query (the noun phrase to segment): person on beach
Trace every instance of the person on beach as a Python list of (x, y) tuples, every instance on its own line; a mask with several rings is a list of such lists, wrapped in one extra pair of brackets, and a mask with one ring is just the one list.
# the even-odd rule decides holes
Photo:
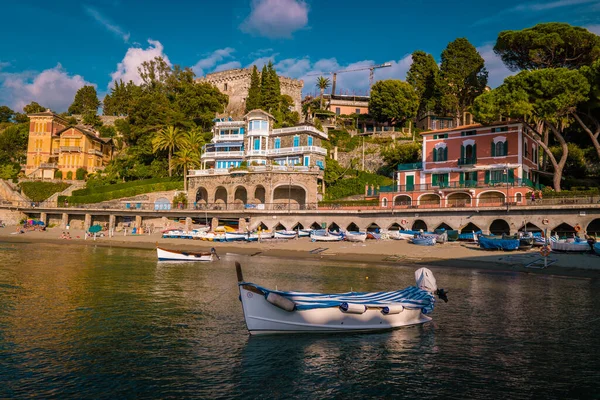
[(532, 192), (531, 195), (531, 201), (534, 202), (535, 202), (535, 192)]

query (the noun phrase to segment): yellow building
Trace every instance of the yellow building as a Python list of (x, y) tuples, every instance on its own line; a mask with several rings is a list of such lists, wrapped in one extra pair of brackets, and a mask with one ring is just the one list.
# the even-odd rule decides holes
[(66, 120), (47, 109), (47, 112), (29, 114), (30, 126), (25, 173), (28, 178), (54, 179), (56, 171), (62, 171), (62, 179), (75, 179), (76, 170), (82, 168), (91, 173), (103, 169), (113, 157), (113, 144), (112, 139), (99, 137), (96, 133), (83, 126), (69, 126)]

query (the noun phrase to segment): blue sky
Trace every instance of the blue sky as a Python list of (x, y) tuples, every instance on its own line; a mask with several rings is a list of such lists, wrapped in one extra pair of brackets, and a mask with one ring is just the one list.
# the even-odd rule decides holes
[[(2, 8), (4, 17), (0, 29), (0, 102), (20, 111), (23, 105), (33, 100), (60, 112), (69, 106), (77, 89), (85, 84), (94, 84), (102, 98), (115, 79), (137, 80), (137, 66), (143, 61), (162, 54), (170, 63), (192, 67), (198, 76), (218, 70), (259, 65), (273, 59), (279, 74), (305, 80), (305, 94), (316, 91), (313, 74), (390, 62), (393, 67), (377, 70), (375, 79), (404, 79), (411, 62), (410, 53), (419, 49), (432, 53), (437, 60), (448, 43), (458, 37), (467, 37), (483, 56), (490, 74), (490, 86), (497, 86), (510, 73), (493, 53), (492, 48), (498, 33), (503, 30), (520, 29), (542, 22), (558, 21), (583, 26), (600, 35), (600, 0), (535, 0), (527, 2), (510, 0), (499, 2), (430, 0), (376, 0), (372, 2), (353, 0), (200, 0), (194, 1), (174, 0), (170, 2), (150, 0), (4, 0)], [(337, 88), (343, 92), (365, 94), (368, 89), (368, 71), (339, 74)]]

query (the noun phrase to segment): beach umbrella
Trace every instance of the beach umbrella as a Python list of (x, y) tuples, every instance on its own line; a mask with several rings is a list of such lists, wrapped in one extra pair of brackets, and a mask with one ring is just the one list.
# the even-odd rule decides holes
[(91, 233), (96, 233), (101, 231), (102, 230), (102, 226), (100, 225), (94, 225), (90, 227), (88, 231)]

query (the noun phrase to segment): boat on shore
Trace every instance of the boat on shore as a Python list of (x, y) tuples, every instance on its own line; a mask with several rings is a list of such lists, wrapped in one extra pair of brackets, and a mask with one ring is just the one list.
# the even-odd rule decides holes
[(276, 239), (292, 239), (296, 238), (297, 233), (295, 232), (297, 231), (280, 230), (275, 232), (273, 237)]
[(312, 242), (321, 241), (327, 242), (332, 241), (340, 241), (343, 239), (343, 235), (337, 235), (331, 234), (325, 230), (316, 230), (312, 232), (311, 231), (310, 238)]
[(171, 250), (159, 247), (157, 247), (157, 256), (159, 261), (195, 261), (208, 262), (213, 261), (213, 256), (219, 257), (216, 252), (215, 248), (211, 248), (210, 252), (195, 252), (187, 251)]
[(564, 241), (557, 241), (551, 240), (550, 245), (552, 252), (575, 253), (581, 253), (590, 251), (592, 248), (590, 244), (586, 241), (582, 241), (582, 240), (570, 242)]
[(247, 234), (243, 232), (232, 232), (226, 231), (225, 234), (225, 241), (242, 241), (247, 239)]
[(436, 237), (432, 235), (428, 235), (430, 236), (418, 236), (411, 239), (411, 243), (422, 246), (434, 246), (436, 243)]
[(519, 239), (513, 238), (490, 237), (492, 235), (480, 235), (478, 239), (479, 245), (481, 249), (490, 250), (503, 250), (507, 251), (518, 250), (520, 243)]
[(352, 242), (365, 242), (367, 238), (367, 234), (366, 232), (354, 231), (347, 231), (345, 237), (346, 240)]
[(298, 237), (309, 237), (311, 233), (312, 230), (310, 229), (299, 229), (297, 232)]
[(389, 237), (392, 239), (397, 240), (412, 240), (418, 232), (410, 231), (395, 231), (389, 233)]
[(421, 268), (415, 272), (416, 285), (400, 290), (388, 292), (352, 292), (333, 294), (290, 292), (267, 289), (256, 284), (244, 281), (241, 265), (236, 261), (236, 270), (243, 312), (248, 331), (252, 335), (294, 333), (373, 332), (421, 324), (431, 321), (430, 315), (435, 306), (435, 295), (447, 302), (446, 291), (437, 288), (436, 280), (430, 270)]

